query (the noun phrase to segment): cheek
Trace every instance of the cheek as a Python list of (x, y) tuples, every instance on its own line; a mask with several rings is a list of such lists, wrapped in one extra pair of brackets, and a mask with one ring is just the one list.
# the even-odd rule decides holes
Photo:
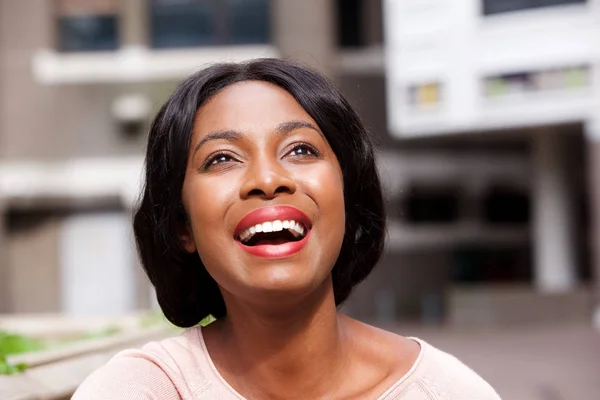
[(319, 215), (320, 219), (326, 220), (330, 230), (329, 234), (334, 234), (338, 232), (343, 237), (345, 225), (345, 212), (343, 186), (343, 182), (341, 172), (333, 164), (314, 169), (306, 181), (307, 193), (313, 197), (319, 208)]
[(202, 242), (208, 239), (218, 232), (223, 232), (223, 217), (232, 200), (236, 193), (233, 183), (234, 179), (223, 179), (215, 176), (215, 177), (190, 178), (186, 183), (182, 192), (184, 202), (192, 227), (195, 240), (198, 246)]

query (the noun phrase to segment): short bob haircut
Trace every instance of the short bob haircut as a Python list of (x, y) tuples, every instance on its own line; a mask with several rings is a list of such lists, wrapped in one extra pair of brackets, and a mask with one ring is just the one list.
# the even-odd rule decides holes
[(262, 81), (271, 83), (289, 92), (318, 125), (338, 159), (343, 175), (345, 214), (345, 234), (340, 253), (332, 272), (335, 302), (337, 306), (346, 300), (355, 285), (364, 280), (381, 257), (385, 239), (385, 207), (371, 139), (356, 113), (334, 85), (316, 72), (293, 62), (277, 59), (257, 59), (248, 62), (216, 64), (198, 72), (188, 78), (178, 87), (156, 115), (149, 132), (145, 169), (145, 183), (134, 218), (133, 227), (142, 264), (156, 291), (158, 301), (167, 319), (179, 327), (192, 327), (211, 314), (216, 319), (226, 316), (226, 307), (217, 284), (207, 271), (198, 254), (185, 252), (179, 238), (186, 216), (182, 204), (182, 190), (195, 116), (200, 107), (225, 87), (241, 81)]

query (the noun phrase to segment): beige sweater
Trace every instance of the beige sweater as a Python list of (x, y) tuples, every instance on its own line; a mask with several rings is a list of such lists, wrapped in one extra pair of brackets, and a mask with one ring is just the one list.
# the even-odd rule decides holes
[[(200, 328), (192, 328), (177, 337), (147, 344), (140, 350), (126, 350), (115, 356), (111, 361), (88, 377), (79, 388), (72, 399), (77, 400), (205, 400), (245, 399), (232, 388), (221, 376), (212, 362), (205, 345)], [(378, 400), (500, 400), (498, 394), (480, 377), (456, 358), (433, 347), (422, 340), (413, 338), (421, 345), (421, 352), (413, 367), (403, 378), (393, 384)]]

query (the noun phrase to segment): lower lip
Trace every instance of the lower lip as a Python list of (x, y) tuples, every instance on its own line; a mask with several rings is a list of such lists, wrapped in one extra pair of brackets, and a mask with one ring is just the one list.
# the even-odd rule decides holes
[(289, 257), (299, 252), (307, 244), (310, 234), (310, 230), (305, 237), (299, 241), (286, 243), (277, 245), (265, 245), (247, 246), (238, 241), (236, 241), (241, 248), (250, 254), (257, 257), (273, 259)]

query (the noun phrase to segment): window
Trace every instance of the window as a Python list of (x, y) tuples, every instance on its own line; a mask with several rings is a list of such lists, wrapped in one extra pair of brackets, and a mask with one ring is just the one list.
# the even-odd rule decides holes
[(400, 212), (403, 218), (407, 223), (420, 224), (445, 223), (454, 223), (461, 217), (460, 213), (461, 201), (460, 188), (452, 185), (420, 185), (413, 185), (406, 193), (401, 201), (400, 208)]
[(257, 44), (268, 43), (270, 39), (270, 13), (269, 0), (150, 0), (151, 46), (155, 48), (180, 48), (213, 45), (248, 44)]
[(522, 10), (547, 7), (559, 5), (572, 4), (581, 4), (586, 3), (586, 0), (483, 0), (483, 11), (484, 15), (489, 15)]
[(452, 270), (452, 281), (461, 284), (519, 282), (526, 283), (531, 282), (533, 272), (531, 251), (528, 245), (521, 245), (499, 248), (497, 246), (475, 245), (468, 246), (464, 245), (459, 247), (453, 251)]
[(362, 17), (363, 19), (362, 0), (337, 0), (337, 14), (338, 18), (337, 27), (337, 36), (338, 46), (344, 48), (351, 48), (363, 46), (363, 31), (362, 33), (363, 24)]
[(270, 21), (269, 0), (227, 0), (229, 10), (230, 30), (230, 42), (233, 44), (257, 44), (269, 42), (269, 33)]
[(571, 66), (571, 67), (503, 74), (486, 77), (484, 80), (484, 96), (490, 98), (513, 94), (544, 92), (556, 90), (565, 91), (584, 88), (590, 86), (590, 68), (587, 66)]
[(424, 110), (425, 109), (436, 108), (439, 104), (441, 100), (441, 85), (436, 82), (428, 82), (426, 83), (413, 85), (408, 88), (408, 103), (411, 108)]
[(336, 10), (337, 46), (343, 49), (357, 49), (362, 47), (375, 46), (381, 46), (383, 43), (383, 28), (382, 1), (352, 0), (336, 0)]
[(57, 46), (60, 51), (67, 52), (98, 51), (116, 50), (119, 46), (118, 29), (118, 0), (57, 0), (56, 4), (57, 16)]
[(483, 199), (483, 210), (485, 221), (489, 224), (516, 224), (520, 225), (527, 224), (530, 219), (530, 208), (529, 197), (527, 192), (518, 188), (507, 185), (493, 185), (487, 189)]

